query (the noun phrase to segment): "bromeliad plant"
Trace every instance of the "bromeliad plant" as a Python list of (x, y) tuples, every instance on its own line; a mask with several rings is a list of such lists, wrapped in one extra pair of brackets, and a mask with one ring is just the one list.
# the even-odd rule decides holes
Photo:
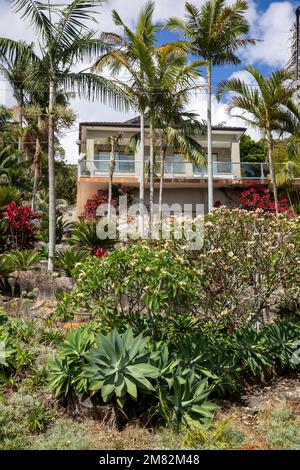
[(96, 340), (97, 346), (91, 350), (88, 356), (90, 362), (86, 368), (87, 376), (89, 380), (89, 389), (93, 394), (100, 390), (102, 399), (105, 403), (111, 400), (116, 401), (120, 407), (124, 406), (127, 397), (137, 400), (138, 396), (138, 392), (143, 393), (155, 392), (155, 388), (150, 381), (158, 377), (159, 371), (156, 367), (150, 364), (151, 353), (146, 349), (149, 339), (141, 334), (135, 338), (131, 328), (128, 328), (122, 336), (114, 329), (107, 335), (99, 334)]

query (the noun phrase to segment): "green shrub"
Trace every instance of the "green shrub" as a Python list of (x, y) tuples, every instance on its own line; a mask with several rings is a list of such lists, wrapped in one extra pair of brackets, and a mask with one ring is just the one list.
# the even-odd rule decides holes
[(70, 231), (70, 237), (67, 242), (71, 245), (84, 250), (90, 253), (92, 253), (97, 247), (101, 246), (107, 249), (113, 246), (114, 241), (109, 239), (99, 239), (97, 232), (97, 221), (84, 221), (80, 222), (76, 222), (72, 227)]
[(16, 201), (18, 204), (21, 200), (19, 191), (14, 187), (5, 185), (6, 186), (0, 185), (0, 210), (1, 210), (7, 205), (13, 201)]
[(36, 265), (41, 259), (41, 256), (39, 252), (35, 250), (16, 250), (6, 255), (6, 256), (14, 270), (16, 270), (20, 271), (33, 269)]
[(197, 310), (200, 287), (202, 280), (196, 270), (190, 268), (183, 254), (179, 256), (166, 249), (151, 247), (145, 243), (121, 250), (114, 251), (104, 258), (93, 258), (74, 270), (78, 282), (74, 290), (65, 296), (58, 309), (58, 314), (74, 313), (76, 308), (82, 307), (98, 316), (103, 327), (107, 330), (114, 327), (123, 328), (129, 323), (136, 332), (147, 331), (160, 337), (169, 334), (169, 326), (173, 321), (177, 322), (179, 317), (184, 318), (188, 313), (189, 319), (192, 312)]
[(281, 215), (279, 217), (259, 211), (251, 212), (239, 209), (232, 210), (222, 207), (205, 216), (204, 243), (202, 250), (188, 251), (190, 260), (194, 267), (201, 272), (204, 280), (201, 298), (201, 311), (206, 315), (221, 323), (232, 323), (239, 326), (248, 321), (264, 320), (264, 313), (281, 299), (282, 287), (289, 289), (294, 286), (298, 286), (300, 282), (300, 269), (299, 224), (298, 220)]
[(64, 251), (60, 252), (56, 252), (54, 263), (55, 267), (61, 271), (65, 275), (68, 277), (72, 277), (73, 270), (77, 264), (82, 262), (86, 260), (87, 256), (86, 252), (80, 251), (73, 248), (69, 248)]
[(278, 320), (272, 324), (265, 327), (263, 331), (263, 335), (265, 339), (266, 344), (269, 349), (273, 362), (283, 368), (292, 369), (297, 367), (299, 363), (294, 363), (295, 356), (297, 348), (299, 348), (300, 334), (300, 324), (297, 320), (293, 321), (290, 319), (281, 319), (283, 320)]

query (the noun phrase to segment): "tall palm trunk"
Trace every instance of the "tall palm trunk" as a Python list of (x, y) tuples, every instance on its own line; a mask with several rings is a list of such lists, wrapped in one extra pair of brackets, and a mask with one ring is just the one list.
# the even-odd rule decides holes
[(150, 216), (149, 223), (149, 237), (151, 240), (152, 236), (153, 229), (154, 215), (154, 134), (153, 136), (154, 128), (152, 119), (151, 117), (150, 124), (150, 147), (149, 168), (150, 176), (149, 187), (150, 185), (149, 192)]
[(213, 207), (213, 173), (212, 150), (212, 133), (211, 110), (211, 64), (210, 60), (207, 64), (207, 159), (208, 181), (208, 211), (210, 212)]
[(115, 151), (114, 142), (112, 138), (111, 145), (111, 149), (109, 165), (109, 184), (108, 203), (108, 219), (110, 222), (111, 218), (111, 214), (112, 194), (113, 178), (115, 167)]
[(20, 161), (22, 161), (23, 157), (21, 154), (21, 153), (23, 150), (23, 141), (22, 143), (23, 135), (22, 137), (23, 129), (23, 98), (20, 99), (19, 108), (19, 132), (18, 145), (18, 149), (20, 153), (19, 160)]
[(54, 119), (53, 115), (55, 100), (55, 84), (53, 78), (51, 78), (49, 86), (49, 106), (48, 113), (49, 111), (48, 144), (48, 157), (49, 179), (49, 246), (48, 269), (49, 273), (53, 272), (54, 266), (55, 247), (56, 241), (56, 203), (55, 176), (54, 153)]
[(37, 125), (37, 134), (36, 138), (35, 151), (33, 159), (33, 164), (32, 166), (34, 178), (32, 196), (32, 210), (36, 210), (36, 198), (38, 187), (39, 180), (41, 173), (41, 157), (42, 149), (40, 139), (40, 134), (42, 127), (42, 120), (41, 116), (38, 116)]
[(278, 197), (276, 181), (274, 164), (273, 159), (273, 141), (272, 137), (271, 132), (268, 132), (268, 140), (267, 138), (268, 146), (268, 157), (270, 172), (270, 176), (273, 188), (273, 189), (275, 208), (276, 215), (280, 214), (279, 213), (278, 201)]
[(141, 133), (140, 145), (141, 153), (140, 151), (141, 159), (141, 163), (140, 161), (141, 166), (140, 179), (140, 193), (139, 197), (140, 211), (140, 233), (143, 238), (144, 232), (144, 204), (145, 182), (145, 129), (144, 118), (144, 114), (142, 111), (140, 118), (140, 135)]
[(166, 147), (164, 143), (163, 143), (160, 148), (160, 176), (159, 195), (159, 201), (158, 214), (158, 218), (160, 226), (161, 226), (162, 218), (162, 202), (163, 190), (164, 174), (164, 170), (165, 164), (164, 166), (165, 161), (166, 151)]
[(40, 173), (40, 166), (41, 150), (41, 146), (39, 137), (37, 137), (36, 140), (35, 155), (34, 153), (33, 166), (34, 178), (32, 196), (32, 210), (36, 210), (36, 200), (38, 185)]

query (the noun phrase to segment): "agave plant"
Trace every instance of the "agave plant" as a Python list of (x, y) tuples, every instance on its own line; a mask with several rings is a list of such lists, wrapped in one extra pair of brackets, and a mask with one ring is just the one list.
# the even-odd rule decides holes
[(83, 251), (78, 251), (73, 248), (69, 248), (64, 251), (56, 252), (54, 263), (55, 267), (60, 270), (68, 277), (72, 277), (72, 272), (76, 264), (84, 261), (87, 257), (87, 253)]
[(107, 335), (99, 334), (96, 340), (97, 346), (90, 351), (89, 358), (89, 364), (86, 368), (86, 374), (90, 383), (90, 389), (92, 393), (101, 391), (101, 396), (104, 402), (107, 402), (114, 397), (120, 407), (124, 406), (128, 394), (133, 400), (137, 400), (138, 392), (150, 392), (155, 390), (150, 380), (155, 379), (159, 376), (159, 369), (150, 363), (151, 354), (146, 348), (149, 338), (145, 337), (141, 334), (134, 338), (132, 328), (128, 328), (122, 336), (114, 329)]
[(300, 326), (296, 323), (289, 320), (283, 319), (265, 327), (263, 331), (263, 334), (266, 339), (266, 342), (269, 347), (272, 358), (279, 363), (281, 367), (293, 368), (296, 364), (294, 362), (296, 350), (299, 346), (300, 332)]
[(75, 331), (70, 331), (65, 340), (60, 346), (56, 357), (49, 361), (48, 368), (49, 372), (48, 377), (48, 382), (50, 387), (56, 396), (63, 394), (66, 396), (69, 392), (73, 390), (80, 393), (87, 390), (87, 380), (82, 373), (84, 365), (87, 363), (86, 356), (87, 351), (90, 349), (94, 342), (94, 336), (88, 328), (82, 328)]
[(272, 367), (272, 361), (267, 347), (265, 343), (265, 338), (255, 330), (254, 326), (249, 326), (236, 331), (235, 335), (236, 341), (234, 355), (241, 368), (252, 373), (254, 377), (258, 377), (263, 378), (266, 371), (270, 371)]
[(207, 379), (198, 380), (193, 370), (192, 370), (184, 377), (180, 375), (174, 375), (173, 384), (170, 390), (166, 392), (160, 391), (160, 408), (163, 415), (171, 426), (179, 427), (182, 425), (196, 425), (200, 422), (205, 422), (212, 418), (213, 413), (218, 407), (217, 405), (207, 400), (210, 393)]
[(17, 250), (6, 255), (8, 262), (10, 262), (14, 271), (20, 271), (29, 270), (35, 267), (35, 266), (41, 259), (41, 255), (39, 251), (33, 250)]

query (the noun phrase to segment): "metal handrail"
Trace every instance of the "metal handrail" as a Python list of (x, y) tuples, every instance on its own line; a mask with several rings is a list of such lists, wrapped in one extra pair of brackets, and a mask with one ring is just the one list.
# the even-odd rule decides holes
[[(257, 179), (264, 180), (269, 178), (269, 165), (265, 162), (243, 162), (221, 161), (217, 161), (213, 163), (213, 175), (215, 178), (242, 179)], [(165, 178), (200, 178), (207, 178), (207, 169), (204, 167), (200, 167), (188, 161), (178, 161), (166, 160), (164, 166), (164, 174)], [(78, 176), (105, 176), (109, 174), (109, 158), (98, 160), (81, 160), (78, 164)], [(124, 160), (120, 160), (116, 159), (116, 163), (114, 173), (134, 176), (139, 177), (141, 160), (137, 159), (130, 155), (128, 159)], [(160, 176), (159, 168), (155, 168), (156, 177)], [(276, 162), (275, 165), (284, 165), (284, 162)], [(145, 165), (148, 170), (148, 158), (146, 158)]]

